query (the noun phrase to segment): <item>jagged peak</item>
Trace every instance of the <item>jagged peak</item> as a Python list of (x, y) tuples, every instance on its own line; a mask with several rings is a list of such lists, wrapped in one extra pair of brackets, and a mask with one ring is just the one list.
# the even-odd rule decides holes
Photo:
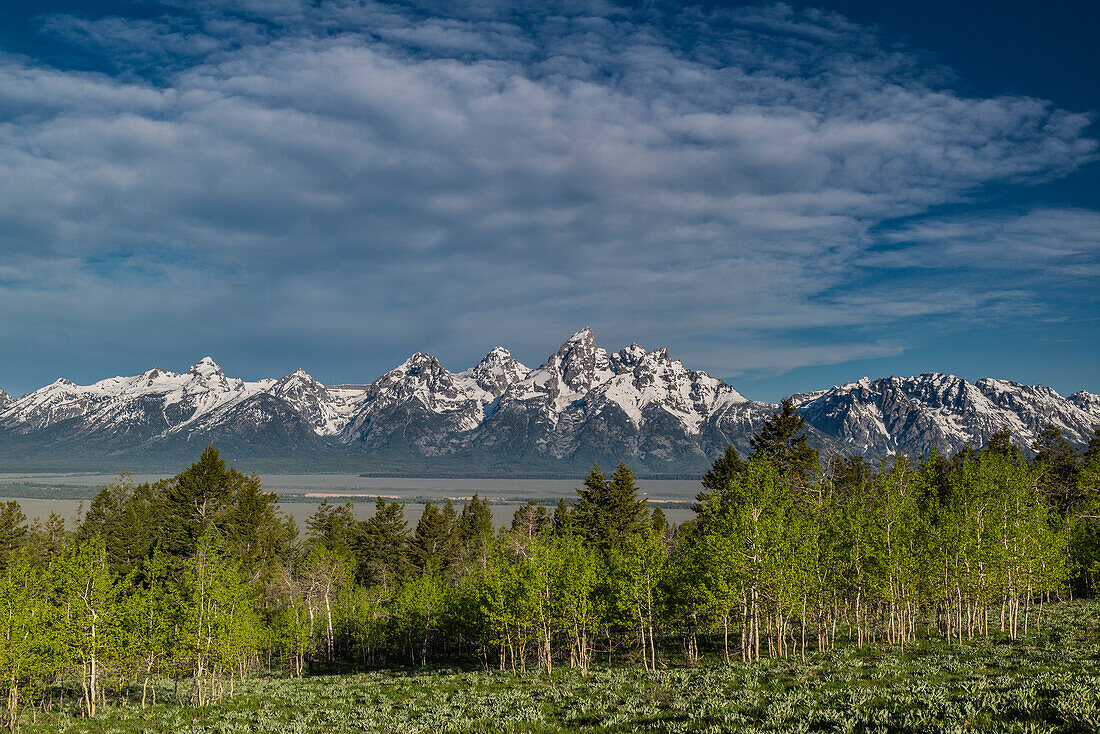
[(868, 389), (872, 387), (872, 382), (870, 378), (865, 376), (858, 380), (849, 382), (839, 386), (835, 389), (846, 392), (861, 388)]
[(918, 379), (922, 381), (942, 382), (947, 381), (953, 382), (964, 381), (963, 379), (951, 373), (937, 372), (926, 372), (921, 374), (916, 378), (909, 378), (912, 379)]
[(505, 360), (514, 360), (513, 356), (507, 348), (501, 346), (497, 346), (489, 351), (489, 353), (480, 361), (485, 362)]
[(416, 352), (405, 360), (404, 362), (395, 369), (406, 372), (417, 370), (429, 365), (434, 366), (442, 366), (440, 362), (435, 356), (428, 353)]
[(284, 387), (292, 383), (304, 383), (312, 385), (320, 385), (303, 367), (299, 367), (291, 373), (279, 379), (275, 384), (279, 387)]
[(567, 339), (566, 343), (594, 340), (594, 330), (590, 327), (586, 326), (576, 332)]
[(572, 354), (596, 352), (597, 346), (593, 330), (588, 326), (572, 334), (561, 346), (556, 352), (557, 356), (563, 359)]
[(205, 356), (189, 368), (189, 373), (203, 376), (218, 375), (223, 374), (220, 366), (209, 356)]
[(513, 373), (526, 374), (531, 370), (521, 363), (505, 348), (499, 346), (494, 348), (476, 365), (459, 374), (476, 376), (489, 372), (503, 371), (505, 373)]

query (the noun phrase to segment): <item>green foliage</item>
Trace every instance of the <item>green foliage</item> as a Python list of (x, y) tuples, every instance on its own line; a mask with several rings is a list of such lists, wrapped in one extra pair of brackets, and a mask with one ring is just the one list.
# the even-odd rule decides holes
[(697, 513), (710, 497), (725, 492), (746, 468), (746, 464), (741, 458), (734, 447), (731, 445), (726, 447), (722, 455), (712, 463), (711, 467), (701, 480), (704, 489), (696, 496), (696, 504), (693, 508)]
[(455, 524), (455, 538), (459, 565), (464, 571), (474, 567), (484, 568), (488, 561), (488, 549), (494, 533), (493, 517), (488, 503), (481, 500), (476, 492), (469, 503), (465, 504)]
[(359, 579), (366, 583), (380, 586), (387, 590), (395, 589), (412, 571), (407, 545), (408, 535), (408, 526), (404, 516), (404, 506), (396, 501), (387, 502), (379, 496), (374, 515), (361, 526), (357, 554)]
[(357, 524), (352, 503), (348, 502), (341, 506), (331, 505), (326, 498), (320, 504), (314, 514), (305, 521), (312, 543), (323, 545), (334, 552), (349, 558), (354, 557), (357, 540)]
[[(518, 510), (512, 527), (494, 534), (490, 509), (477, 495), (461, 508), (430, 503), (411, 534), (401, 504), (378, 499), (374, 516), (359, 522), (348, 507), (323, 503), (308, 522), (309, 538), (299, 541), (295, 525), (275, 514), (274, 499), (255, 478), (225, 468), (213, 449), (173, 480), (137, 487), (125, 475), (98, 493), (84, 522), (70, 536), (59, 517), (28, 527), (17, 506), (0, 506), (4, 564), (0, 568), (0, 671), (6, 693), (5, 723), (25, 722), (29, 711), (100, 718), (121, 695), (153, 707), (166, 679), (172, 681), (171, 701), (202, 707), (225, 700), (260, 670), (294, 676), (387, 666), (456, 664), (543, 675), (605, 675), (598, 665), (632, 663), (658, 677), (668, 669), (720, 659), (747, 681), (796, 657), (811, 667), (941, 647), (950, 650), (1029, 645), (1094, 636), (1100, 624), (1087, 615), (1068, 624), (1062, 602), (1073, 593), (1095, 593), (1099, 571), (1100, 451), (1074, 461), (1072, 493), (1051, 492), (1049, 485), (1065, 458), (1052, 431), (1048, 452), (1030, 463), (1017, 451), (987, 448), (946, 459), (936, 454), (915, 467), (904, 456), (872, 467), (860, 458), (835, 461), (826, 469), (779, 463), (760, 447), (747, 463), (729, 450), (705, 477), (696, 520), (672, 531), (658, 508), (650, 510), (628, 466), (620, 464), (609, 479), (595, 466), (571, 506), (561, 501), (551, 517), (533, 502)], [(776, 421), (767, 441), (781, 437), (796, 457), (799, 439)], [(760, 721), (698, 717), (702, 729)], [(1087, 722), (1088, 700), (1073, 703)]]
[(577, 502), (571, 514), (573, 527), (591, 542), (604, 549), (614, 548), (632, 535), (646, 531), (648, 515), (646, 500), (637, 498), (638, 489), (630, 468), (624, 463), (620, 463), (609, 481), (598, 466), (594, 466), (585, 480), (583, 489), (577, 489)]
[(450, 500), (447, 501), (442, 510), (429, 500), (425, 504), (423, 512), (409, 544), (409, 556), (415, 567), (422, 572), (430, 568), (443, 572), (451, 570), (456, 558), (454, 527), (456, 513)]
[(760, 430), (750, 441), (755, 457), (763, 458), (775, 464), (789, 481), (806, 484), (817, 471), (819, 459), (818, 451), (809, 446), (808, 439), (804, 431), (805, 421), (797, 411), (791, 398), (783, 398), (778, 411), (765, 420)]
[(1056, 426), (1048, 425), (1042, 431), (1032, 448), (1035, 454), (1033, 463), (1037, 471), (1040, 485), (1057, 508), (1065, 515), (1073, 511), (1082, 498), (1077, 492), (1078, 457), (1073, 447)]
[(4, 566), (15, 552), (22, 546), (27, 535), (26, 517), (17, 501), (12, 500), (0, 505), (0, 569)]
[[(1100, 681), (1095, 664), (1100, 648), (1096, 633), (1100, 612), (1094, 602), (1062, 605), (1048, 612), (1052, 634), (1014, 645), (930, 645), (870, 652), (854, 648), (810, 655), (806, 661), (782, 659), (644, 670), (639, 666), (554, 671), (553, 675), (516, 675), (509, 671), (450, 667), (294, 678), (255, 678), (239, 683), (235, 699), (205, 710), (173, 704), (171, 682), (160, 683), (160, 704), (153, 707), (112, 706), (93, 721), (64, 714), (40, 714), (36, 725), (25, 715), (21, 730), (31, 732), (259, 732), (269, 734), (321, 731), (343, 734), (368, 731), (434, 734), (441, 732), (747, 732), (755, 734), (788, 734), (792, 732), (919, 732), (941, 734), (976, 731), (1085, 733), (1100, 727)], [(1083, 638), (1068, 647), (1060, 639)]]

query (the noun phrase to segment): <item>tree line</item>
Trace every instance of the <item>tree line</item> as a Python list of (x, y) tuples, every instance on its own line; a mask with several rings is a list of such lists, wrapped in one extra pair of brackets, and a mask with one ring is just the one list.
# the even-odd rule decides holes
[(595, 466), (571, 499), (551, 509), (531, 501), (516, 511), (509, 528), (495, 529), (489, 505), (477, 495), (462, 505), (428, 503), (413, 529), (400, 502), (378, 498), (373, 516), (357, 521), (351, 505), (321, 504), (302, 532), (257, 478), (227, 467), (213, 447), (175, 478), (138, 485), (127, 475), (100, 490), (73, 531), (57, 516), (29, 525), (15, 501), (0, 506), (0, 671), (7, 694), (4, 718), (13, 726), (22, 711), (74, 706), (90, 717), (112, 697), (147, 705), (155, 697), (154, 679), (174, 681), (174, 699), (202, 705), (231, 694), (236, 683), (263, 669), (291, 675), (398, 665), (467, 664), (519, 672), (568, 666), (584, 672), (599, 662), (632, 661), (647, 668), (698, 663), (703, 656), (751, 661), (768, 656), (803, 656), (844, 644), (904, 646), (928, 636), (957, 642), (995, 634), (1014, 639), (1040, 627), (1046, 603), (1100, 590), (1100, 432), (1080, 453), (1051, 425), (1027, 452), (1003, 429), (983, 447), (915, 462), (901, 455), (872, 464), (859, 457), (822, 456), (810, 446), (793, 404), (786, 400), (755, 437), (748, 458), (729, 447), (703, 477), (692, 521), (670, 527), (659, 507), (647, 503), (625, 462), (608, 475)]

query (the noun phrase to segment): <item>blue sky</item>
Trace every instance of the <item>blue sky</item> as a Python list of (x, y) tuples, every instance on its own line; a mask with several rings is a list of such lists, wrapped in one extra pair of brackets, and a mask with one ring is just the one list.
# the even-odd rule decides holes
[(998, 4), (995, 17), (977, 3), (667, 4), (246, 0), (181, 2), (45, 2), (0, 8), (0, 386), (17, 395), (61, 376), (83, 382), (160, 366), (179, 371), (209, 353), (232, 375), (280, 376), (301, 365), (325, 383), (370, 381), (413, 351), (431, 351), (452, 369), (463, 369), (499, 343), (535, 366), (573, 331), (590, 324), (603, 347), (666, 346), (689, 366), (723, 377), (754, 399), (768, 399), (860, 378), (936, 370), (1100, 391), (1100, 174), (1097, 10), (1082, 3)]

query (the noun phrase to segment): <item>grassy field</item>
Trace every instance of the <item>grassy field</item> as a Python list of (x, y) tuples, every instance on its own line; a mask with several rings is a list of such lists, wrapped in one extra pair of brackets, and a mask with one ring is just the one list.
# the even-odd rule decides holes
[[(135, 704), (111, 706), (94, 721), (56, 714), (21, 727), (25, 731), (114, 732), (426, 732), (696, 732), (957, 732), (980, 731), (1027, 732), (1100, 732), (1100, 603), (1079, 601), (1050, 609), (1043, 633), (1026, 640), (960, 645), (927, 643), (904, 650), (848, 649), (799, 660), (771, 660), (756, 664), (711, 664), (649, 672), (629, 666), (598, 669), (585, 678), (566, 669), (547, 676), (450, 669), (401, 670), (296, 679), (255, 679), (239, 685), (232, 699), (204, 709), (160, 703), (143, 711)], [(172, 688), (167, 682), (160, 684), (160, 701), (171, 700)]]

